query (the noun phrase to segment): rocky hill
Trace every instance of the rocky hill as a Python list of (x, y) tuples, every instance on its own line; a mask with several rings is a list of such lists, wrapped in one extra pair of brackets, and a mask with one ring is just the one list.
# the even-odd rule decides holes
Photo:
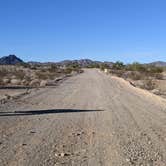
[[(106, 62), (96, 61), (88, 59), (82, 59), (78, 60), (66, 60), (58, 62), (37, 62), (33, 61), (27, 62), (27, 64), (32, 65), (42, 65), (47, 66), (52, 64), (64, 67), (69, 66), (73, 64), (79, 65), (81, 67), (93, 67), (97, 66), (96, 67), (102, 64), (108, 64), (106, 65), (111, 66), (114, 64), (111, 62)], [(16, 56), (14, 55), (8, 55), (10, 56), (5, 56), (1, 58), (0, 59), (0, 65), (14, 65), (20, 63), (25, 63), (25, 62)]]
[(22, 60), (16, 56), (14, 55), (8, 55), (10, 56), (5, 56), (1, 58), (0, 59), (0, 64), (3, 65), (14, 65), (19, 63), (23, 63), (23, 60)]
[(67, 66), (71, 64), (77, 64), (81, 67), (87, 67), (93, 65), (99, 64), (103, 63), (99, 61), (95, 61), (88, 59), (82, 59), (78, 60), (66, 60), (56, 63), (62, 66)]

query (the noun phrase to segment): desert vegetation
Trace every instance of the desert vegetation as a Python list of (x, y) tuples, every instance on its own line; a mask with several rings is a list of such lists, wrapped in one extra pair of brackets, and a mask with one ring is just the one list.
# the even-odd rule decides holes
[(126, 79), (140, 80), (141, 79), (163, 79), (163, 77), (162, 73), (164, 72), (164, 68), (160, 67), (158, 67), (151, 65), (144, 65), (137, 62), (135, 62), (131, 64), (125, 65), (121, 62), (116, 62), (112, 67), (110, 71), (113, 74), (115, 74)]
[(0, 65), (0, 85), (1, 87), (6, 86), (30, 86), (35, 87), (40, 86), (44, 86), (55, 83), (57, 79), (64, 78), (62, 77), (68, 76), (82, 72), (81, 68), (78, 66), (74, 64), (70, 64), (70, 66), (64, 66), (66, 67), (59, 66), (55, 64), (42, 65), (36, 64), (32, 65), (32, 64), (21, 63), (23, 64), (13, 65)]
[[(118, 61), (115, 63), (110, 67), (106, 66), (103, 67), (107, 69), (108, 69), (109, 73), (110, 73), (119, 77), (121, 77), (127, 80), (134, 86), (139, 87), (144, 89), (149, 90), (155, 93), (155, 94), (159, 94), (165, 96), (166, 96), (166, 87), (164, 86), (166, 83), (166, 76), (165, 78), (166, 68), (164, 67), (160, 67), (153, 65), (145, 64), (141, 64), (137, 62), (135, 62), (131, 64), (126, 64), (126, 65), (122, 62)], [(103, 68), (100, 69), (103, 70)], [(161, 88), (162, 87), (164, 88)]]

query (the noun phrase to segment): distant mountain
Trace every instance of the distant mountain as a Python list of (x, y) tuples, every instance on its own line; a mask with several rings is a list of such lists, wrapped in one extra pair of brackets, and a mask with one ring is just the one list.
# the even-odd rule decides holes
[(31, 61), (27, 62), (29, 65), (42, 65), (43, 63), (35, 61)]
[(80, 66), (81, 67), (87, 67), (99, 65), (103, 63), (105, 63), (109, 65), (113, 64), (111, 63), (113, 62), (105, 62), (95, 61), (88, 59), (82, 59), (78, 60), (66, 60), (58, 62), (41, 62), (43, 63), (39, 62), (36, 62), (32, 61), (28, 62), (28, 64), (33, 65), (47, 65), (45, 66), (53, 64), (54, 66), (54, 64), (60, 66), (64, 67), (69, 66), (73, 64), (76, 64)]
[(82, 59), (78, 60), (65, 60), (57, 63), (58, 65), (63, 66), (67, 66), (71, 64), (77, 64), (81, 67), (88, 67), (96, 65), (99, 65), (103, 63), (104, 62), (89, 60), (91, 59)]
[[(74, 64), (76, 64), (80, 66), (81, 67), (97, 67), (102, 64), (106, 64), (111, 67), (114, 64), (111, 62), (107, 62), (95, 61), (88, 59), (82, 59), (78, 60), (66, 60), (58, 62), (37, 62), (33, 61), (27, 62), (27, 64), (32, 65), (43, 65), (45, 66), (54, 64), (57, 65), (64, 67)], [(10, 56), (5, 56), (1, 58), (0, 59), (0, 64), (7, 65), (14, 65), (20, 63), (24, 63), (23, 60), (22, 60), (14, 55), (8, 55)]]
[(166, 62), (162, 61), (158, 61), (154, 62), (148, 64), (153, 65), (157, 67), (166, 67)]
[(3, 65), (14, 65), (19, 63), (23, 63), (23, 60), (22, 60), (14, 55), (8, 55), (10, 56), (5, 56), (1, 58), (0, 59), (0, 64)]
[(102, 64), (105, 64), (111, 67), (113, 64), (113, 62), (106, 62), (108, 61), (103, 62), (99, 61), (95, 61), (88, 59), (82, 59), (78, 60), (65, 60), (58, 62), (44, 62), (40, 63), (42, 62), (38, 62), (32, 61), (28, 62), (28, 64), (33, 65), (41, 65), (45, 66), (50, 65), (57, 65), (62, 67), (66, 67), (72, 65), (72, 64), (76, 64), (80, 66), (81, 67), (96, 67)]

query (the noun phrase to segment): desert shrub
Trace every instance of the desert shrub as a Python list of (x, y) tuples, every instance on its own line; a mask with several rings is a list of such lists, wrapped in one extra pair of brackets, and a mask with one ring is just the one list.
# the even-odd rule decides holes
[(147, 78), (145, 79), (152, 77), (158, 79), (162, 79), (163, 77), (161, 73), (163, 72), (163, 68), (162, 67), (158, 67), (151, 65), (144, 65), (137, 62), (134, 62), (134, 63), (127, 65), (125, 69), (127, 70), (125, 71), (129, 71), (138, 72), (141, 74), (136, 74), (136, 73), (128, 76), (134, 79), (142, 79)]
[(151, 90), (155, 89), (155, 85), (156, 86), (152, 79), (147, 79), (149, 80), (145, 80), (143, 86), (141, 88), (149, 90)]
[(109, 69), (110, 68), (108, 64), (102, 63), (101, 65), (100, 63), (100, 68), (103, 72), (104, 70), (105, 69)]
[(37, 71), (36, 74), (37, 78), (43, 80), (47, 79), (48, 77), (47, 73), (39, 71)]
[(4, 85), (3, 79), (1, 77), (0, 80), (0, 86)]
[(136, 80), (140, 80), (144, 78), (144, 77), (145, 76), (140, 73), (136, 72), (132, 72), (131, 75), (131, 79)]
[(38, 69), (38, 71), (43, 72), (45, 72), (43, 73), (50, 71), (48, 69), (42, 68), (40, 69)]
[(77, 62), (73, 62), (68, 64), (67, 63), (66, 68), (76, 69), (81, 68), (79, 64)]
[(73, 72), (79, 73), (83, 73), (84, 71), (80, 68), (76, 68), (68, 67), (64, 69), (63, 68), (63, 72), (62, 70), (61, 73), (66, 74), (71, 74)]
[(25, 74), (26, 73), (22, 70), (18, 70), (14, 73), (12, 74), (16, 76), (16, 78), (17, 78), (21, 80), (24, 78)]
[(125, 68), (125, 65), (122, 63), (124, 62), (118, 61), (117, 62), (113, 64), (112, 68), (116, 70), (121, 70)]
[(110, 70), (110, 73), (119, 77), (123, 77), (124, 76), (124, 72), (126, 71), (122, 70)]
[(100, 64), (94, 63), (95, 64), (91, 64), (86, 67), (88, 68), (100, 68)]
[(27, 80), (25, 81), (30, 82), (31, 81), (31, 77), (27, 75), (25, 77), (24, 75), (24, 80)]
[(70, 73), (74, 70), (70, 67), (66, 67), (68, 68), (64, 69), (64, 73), (67, 74), (72, 74)]
[(136, 71), (145, 72), (146, 71), (146, 67), (143, 65), (137, 62), (135, 62), (126, 66), (126, 70), (132, 71)]
[(2, 78), (6, 77), (10, 77), (14, 76), (18, 79), (23, 79), (25, 75), (25, 71), (21, 69), (18, 67), (11, 67), (5, 66), (7, 67), (1, 67), (0, 70), (0, 77)]
[(38, 71), (37, 73), (36, 71), (36, 75), (38, 79), (42, 80), (53, 79), (57, 76), (59, 75), (57, 73), (45, 72)]
[(0, 75), (1, 79), (2, 77), (7, 76), (8, 72), (8, 70), (4, 68), (1, 68), (0, 71)]
[(30, 65), (30, 69), (33, 70), (37, 70), (37, 66), (33, 65)]
[(158, 67), (151, 65), (144, 65), (137, 62), (135, 62), (126, 66), (126, 70), (133, 71), (137, 71), (151, 73), (162, 73), (163, 72), (163, 68), (162, 67)]
[(52, 73), (57, 72), (58, 68), (56, 65), (52, 64), (48, 70), (48, 71)]
[(147, 67), (147, 72), (152, 73), (162, 73), (164, 71), (162, 67), (157, 67), (152, 65)]
[(84, 73), (84, 70), (80, 69), (79, 72), (80, 73)]
[(16, 63), (18, 64), (14, 65), (20, 67), (21, 66), (25, 68), (30, 68), (30, 64), (23, 62), (19, 62), (21, 63)]
[(132, 72), (127, 72), (123, 74), (127, 77), (125, 78), (129, 78), (133, 80), (140, 80), (144, 78), (144, 74), (139, 73), (141, 72), (134, 71), (130, 71)]
[(162, 80), (163, 78), (163, 74), (159, 73), (156, 73), (154, 77), (159, 80)]
[(136, 71), (132, 71), (118, 70), (111, 70), (111, 74), (113, 74), (119, 77), (121, 77), (125, 79), (140, 80), (145, 78), (145, 75), (141, 73)]

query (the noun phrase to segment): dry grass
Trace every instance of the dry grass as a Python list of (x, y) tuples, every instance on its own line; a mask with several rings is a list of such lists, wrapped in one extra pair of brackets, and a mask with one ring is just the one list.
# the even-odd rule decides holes
[[(78, 73), (82, 70), (79, 68), (74, 67), (70, 67), (63, 69), (55, 65), (50, 65), (46, 66), (38, 65), (28, 66), (30, 65), (24, 66), (18, 65), (14, 66), (10, 65), (1, 65), (0, 68), (0, 84), (1, 86), (8, 85), (12, 84), (12, 82), (18, 82), (17, 80), (19, 80), (19, 83), (18, 85), (23, 85), (27, 86), (30, 85), (33, 80), (38, 80), (39, 84), (38, 82), (39, 85), (42, 80), (54, 80), (59, 77), (69, 74), (70, 74), (74, 71)], [(5, 81), (8, 80), (10, 81)]]
[(156, 80), (164, 80), (166, 78), (163, 71), (165, 71), (164, 68), (159, 67), (149, 66), (142, 65), (138, 63), (133, 63), (135, 64), (129, 65), (124, 67), (119, 70), (115, 69), (115, 68), (110, 70), (110, 73), (119, 77), (121, 77), (132, 82), (134, 85), (147, 90), (151, 90), (156, 89), (158, 88), (156, 84), (155, 83)]
[(143, 81), (144, 83), (142, 87), (141, 88), (148, 90), (152, 90), (156, 88), (156, 84), (152, 81), (154, 80), (148, 79), (150, 80), (145, 80)]

